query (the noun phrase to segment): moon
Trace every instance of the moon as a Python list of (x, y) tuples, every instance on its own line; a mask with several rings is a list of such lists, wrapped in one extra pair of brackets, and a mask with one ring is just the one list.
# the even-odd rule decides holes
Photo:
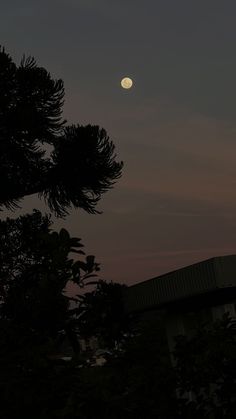
[(123, 78), (121, 81), (121, 85), (123, 89), (129, 89), (133, 86), (133, 82), (131, 78), (127, 77)]

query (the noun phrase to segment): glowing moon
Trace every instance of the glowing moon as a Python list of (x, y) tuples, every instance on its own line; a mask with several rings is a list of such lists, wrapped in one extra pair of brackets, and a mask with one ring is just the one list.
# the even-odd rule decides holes
[(130, 89), (133, 85), (133, 82), (131, 78), (127, 77), (126, 77), (121, 80), (121, 84), (122, 88), (126, 89)]

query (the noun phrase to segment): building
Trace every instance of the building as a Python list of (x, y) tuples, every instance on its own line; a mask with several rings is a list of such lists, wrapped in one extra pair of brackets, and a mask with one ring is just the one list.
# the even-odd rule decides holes
[(209, 324), (219, 318), (227, 311), (231, 317), (236, 317), (236, 255), (228, 255), (230, 256), (215, 257), (177, 270), (151, 279), (134, 285), (125, 289), (124, 300), (125, 308), (128, 313), (144, 312), (150, 310), (161, 310), (165, 313), (164, 318), (167, 337), (170, 351), (172, 351), (175, 342), (174, 337), (180, 334), (191, 334), (194, 329), (201, 323)]

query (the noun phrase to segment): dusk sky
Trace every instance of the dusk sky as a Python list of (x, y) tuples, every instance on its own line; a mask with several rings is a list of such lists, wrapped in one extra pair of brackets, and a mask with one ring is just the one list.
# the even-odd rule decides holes
[[(69, 123), (94, 124), (104, 127), (115, 144), (118, 159), (124, 161), (123, 175), (112, 190), (103, 196), (99, 204), (102, 215), (89, 215), (82, 211), (74, 211), (64, 220), (56, 220), (55, 229), (65, 226), (73, 236), (81, 237), (87, 253), (96, 255), (97, 261), (101, 263), (101, 278), (132, 284), (210, 257), (236, 253), (236, 5), (235, 0), (42, 0), (12, 0), (1, 5), (0, 24), (0, 42), (18, 64), (23, 54), (31, 55), (56, 78), (62, 78), (65, 85), (65, 97), (64, 116)], [(34, 208), (46, 209), (36, 196), (23, 200), (21, 214)], [(135, 83), (131, 90), (125, 90), (119, 86), (123, 76), (130, 76)]]

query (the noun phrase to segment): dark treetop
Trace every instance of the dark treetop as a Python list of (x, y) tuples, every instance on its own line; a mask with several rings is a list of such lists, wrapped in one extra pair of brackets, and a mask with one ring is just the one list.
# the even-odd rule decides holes
[[(121, 176), (122, 162), (117, 162), (113, 143), (109, 138), (105, 130), (93, 125), (83, 126), (79, 125), (65, 126), (66, 122), (62, 118), (62, 109), (64, 94), (63, 80), (53, 80), (48, 72), (44, 68), (38, 67), (34, 58), (23, 58), (18, 67), (4, 49), (0, 49), (0, 182), (1, 186), (0, 195), (0, 206), (11, 208), (18, 206), (19, 200), (25, 196), (37, 193), (45, 199), (50, 209), (58, 216), (66, 215), (70, 207), (81, 208), (90, 213), (96, 213), (96, 205), (102, 194), (111, 188), (117, 179)], [(52, 150), (48, 158), (49, 147), (46, 145), (51, 145)]]

